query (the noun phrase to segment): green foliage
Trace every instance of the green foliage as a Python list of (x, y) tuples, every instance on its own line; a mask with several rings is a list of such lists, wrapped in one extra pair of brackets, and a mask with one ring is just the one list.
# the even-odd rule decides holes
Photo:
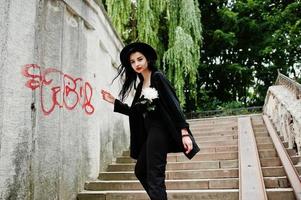
[(130, 18), (132, 13), (131, 4), (131, 0), (106, 0), (107, 11), (117, 31), (122, 37), (126, 41), (129, 37), (130, 30), (128, 28), (130, 22)]
[[(203, 88), (200, 88), (198, 92), (198, 95), (202, 98), (198, 98), (198, 104), (199, 106), (196, 111), (197, 112), (205, 111), (210, 110), (215, 110), (219, 107), (218, 106), (222, 104), (222, 102), (215, 97), (211, 97), (210, 93), (208, 92), (211, 92)], [(194, 109), (190, 109), (188, 110), (192, 110)]]
[(244, 0), (237, 0), (231, 4), (227, 1), (201, 0), (200, 7), (202, 18), (204, 43), (201, 56), (202, 63), (199, 68), (199, 76), (198, 85), (207, 91), (207, 97), (198, 96), (201, 99), (217, 99), (222, 102), (242, 102), (245, 106), (262, 105), (266, 94), (267, 88), (275, 82), (278, 68), (283, 74), (289, 74), (295, 79), (300, 76), (301, 50), (301, 29), (300, 25), (301, 13), (301, 1)]
[(243, 103), (241, 102), (234, 101), (230, 102), (225, 102), (223, 103), (219, 106), (218, 107), (219, 110), (228, 110), (237, 108), (241, 108), (244, 107)]
[(158, 15), (151, 9), (150, 4), (150, 0), (142, 0), (144, 1), (139, 0), (137, 4), (137, 24), (138, 36), (138, 40), (141, 41), (145, 42), (151, 45), (156, 47), (157, 46), (159, 41), (157, 36), (158, 32), (159, 22)]
[(174, 83), (176, 83), (175, 86), (176, 91), (181, 102), (185, 102), (184, 89), (185, 81), (185, 77), (190, 76), (188, 83), (194, 84), (196, 80), (197, 71), (196, 67), (198, 63), (195, 63), (193, 52), (194, 52), (194, 44), (192, 38), (189, 34), (185, 33), (183, 29), (178, 26), (175, 31), (174, 45), (169, 48), (165, 53), (163, 59), (164, 66), (168, 66), (167, 71), (168, 78)]
[(234, 101), (230, 102), (225, 102), (218, 106), (218, 110), (221, 111), (221, 115), (225, 116), (234, 115), (240, 114), (239, 115), (245, 114), (249, 114), (249, 112), (247, 108), (244, 108), (244, 104), (240, 102)]
[(237, 42), (236, 38), (235, 33), (231, 32), (227, 33), (222, 31), (223, 30), (218, 29), (214, 31), (213, 36), (213, 41), (218, 42), (220, 42), (220, 44), (226, 46), (224, 47), (233, 46), (238, 43)]
[(189, 98), (195, 101), (197, 96), (196, 89), (197, 70), (200, 59), (200, 48), (202, 39), (201, 35), (202, 31), (200, 19), (201, 18), (200, 11), (198, 8), (198, 2), (193, 0), (173, 0), (167, 4), (169, 39), (168, 45), (169, 49), (165, 53), (163, 59), (163, 64), (164, 68), (167, 73), (169, 78), (175, 86), (179, 98), (182, 105), (185, 105), (185, 103)]

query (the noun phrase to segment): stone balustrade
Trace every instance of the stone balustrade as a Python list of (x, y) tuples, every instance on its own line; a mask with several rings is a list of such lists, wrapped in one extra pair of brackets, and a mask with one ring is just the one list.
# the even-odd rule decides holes
[(263, 110), (264, 114), (268, 115), (272, 121), (279, 135), (283, 137), (285, 141), (289, 143), (289, 148), (293, 148), (297, 150), (299, 155), (301, 154), (301, 92), (301, 85), (289, 78), (284, 75), (279, 73), (277, 78), (276, 85), (269, 87), (266, 97), (264, 106)]
[(301, 84), (300, 84), (286, 76), (278, 72), (278, 76), (275, 84), (278, 85), (283, 85), (285, 86), (295, 94), (297, 99), (301, 99)]

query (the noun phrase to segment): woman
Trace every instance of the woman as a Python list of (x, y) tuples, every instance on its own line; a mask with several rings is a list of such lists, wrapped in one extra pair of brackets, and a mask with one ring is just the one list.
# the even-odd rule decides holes
[[(112, 96), (108, 91), (102, 90), (102, 96), (105, 101), (114, 104), (114, 112), (118, 112), (129, 116), (130, 130), (130, 155), (133, 159), (137, 159), (135, 170), (135, 174), (152, 200), (166, 200), (167, 198), (165, 183), (165, 174), (167, 153), (172, 152), (184, 152), (186, 156), (190, 159), (199, 151), (199, 147), (197, 146), (189, 128), (189, 126), (180, 107), (178, 99), (170, 83), (161, 72), (156, 69), (155, 64), (157, 57), (155, 50), (149, 45), (141, 42), (135, 42), (124, 47), (120, 54), (121, 65), (119, 68), (117, 77), (124, 76), (124, 83), (119, 94), (121, 101)], [(122, 102), (127, 96), (133, 87), (136, 91), (131, 107)], [(140, 81), (136, 87), (137, 76)]]

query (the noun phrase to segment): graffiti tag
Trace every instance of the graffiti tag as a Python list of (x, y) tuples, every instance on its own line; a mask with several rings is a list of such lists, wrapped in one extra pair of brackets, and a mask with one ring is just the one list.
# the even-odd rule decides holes
[(82, 78), (74, 78), (70, 75), (66, 74), (61, 71), (54, 68), (49, 68), (43, 69), (36, 64), (26, 64), (22, 69), (22, 74), (29, 79), (24, 85), (32, 90), (40, 89), (40, 96), (41, 108), (44, 114), (48, 115), (54, 111), (55, 107), (60, 108), (65, 108), (69, 110), (73, 110), (77, 105), (81, 105), (82, 109), (89, 115), (93, 114), (94, 110), (94, 106), (91, 104), (91, 100), (93, 93), (92, 87), (89, 83), (82, 80)]

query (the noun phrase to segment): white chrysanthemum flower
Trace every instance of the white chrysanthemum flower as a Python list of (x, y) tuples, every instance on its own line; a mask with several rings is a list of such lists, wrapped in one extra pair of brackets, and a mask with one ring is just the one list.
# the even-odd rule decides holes
[(146, 100), (147, 99), (150, 100), (152, 103), (152, 100), (156, 99), (157, 97), (158, 99), (158, 92), (155, 88), (147, 87), (148, 88), (143, 88), (142, 90), (142, 94)]

